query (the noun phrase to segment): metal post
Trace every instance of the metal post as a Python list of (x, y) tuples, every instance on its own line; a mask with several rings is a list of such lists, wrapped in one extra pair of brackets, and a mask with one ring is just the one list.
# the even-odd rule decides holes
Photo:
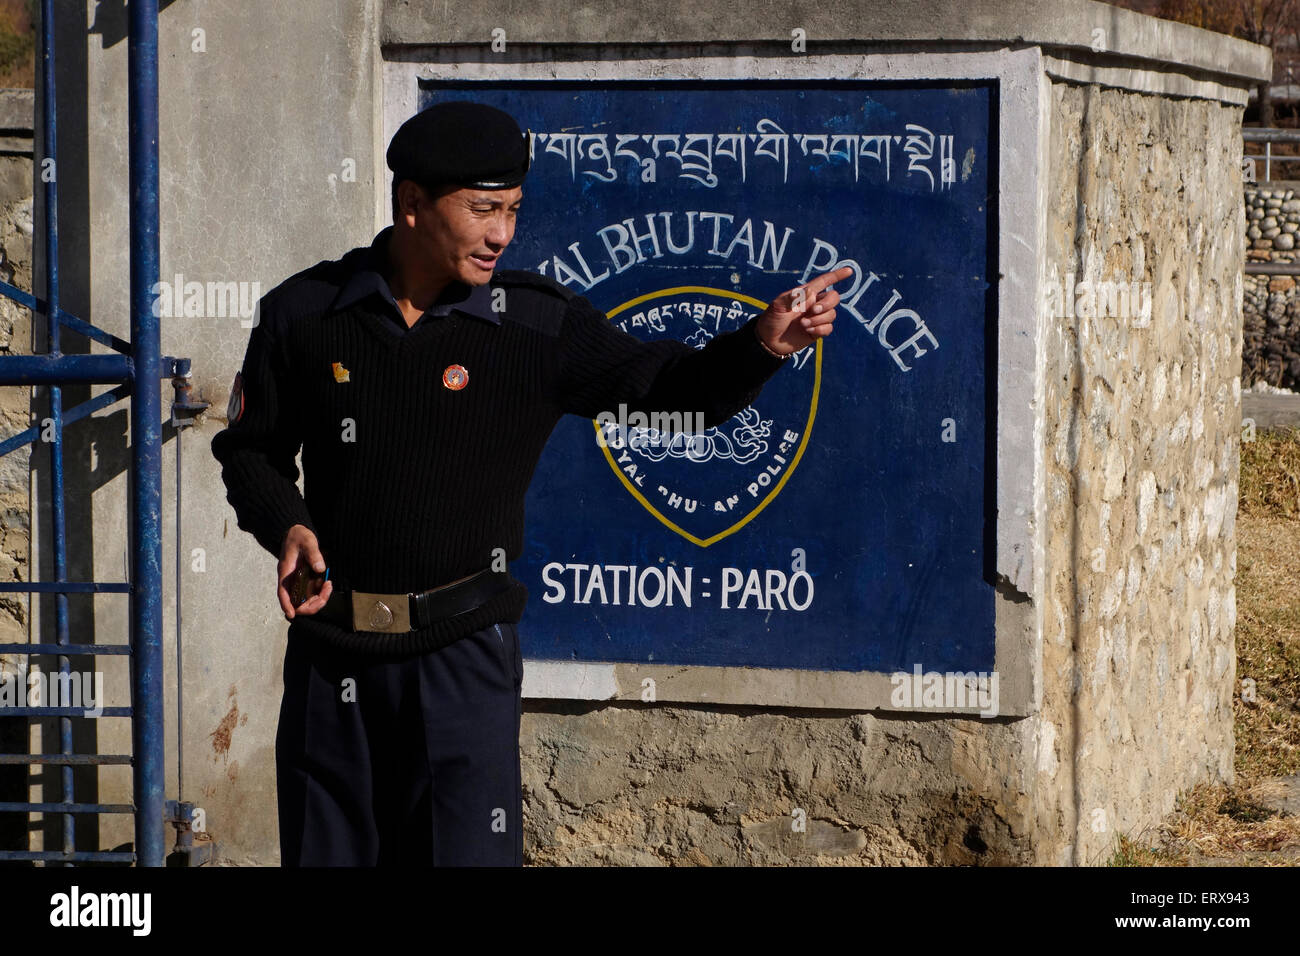
[[(43, 153), (53, 163), (52, 176), (42, 169), (46, 218), (45, 245), (45, 289), (47, 305), (48, 352), (57, 357), (61, 352), (59, 312), (60, 298), (58, 275), (57, 135), (54, 58), (53, 0), (42, 0), (42, 25)], [(50, 480), (52, 554), (54, 582), (66, 582), (67, 575), (62, 397), (60, 384), (52, 383), (47, 386), (53, 440), (50, 444)], [(70, 643), (67, 594), (61, 592), (54, 594), (55, 616), (55, 642), (62, 648)], [(75, 818), (70, 812), (61, 816), (60, 850), (66, 855), (75, 851)], [(65, 765), (59, 770), (61, 801), (70, 805), (75, 802), (73, 766)], [(73, 754), (72, 717), (58, 717), (60, 754)], [(57, 664), (60, 675), (70, 674), (70, 657), (60, 653)]]
[(183, 511), (182, 502), (183, 480), (182, 454), (184, 429), (177, 427), (175, 434), (176, 540), (175, 583), (175, 630), (176, 652), (177, 776), (177, 803), (184, 803), (183, 782), (183, 682), (184, 678), (182, 658), (182, 613)]
[(156, 867), (164, 865), (164, 785), (165, 757), (163, 725), (161, 515), (161, 365), (159, 321), (154, 309), (159, 271), (157, 0), (131, 0), (128, 12), (130, 243), (130, 298), (134, 375), (131, 420), (133, 466), (131, 544), (134, 565), (131, 607), (135, 816), (135, 840), (138, 865)]

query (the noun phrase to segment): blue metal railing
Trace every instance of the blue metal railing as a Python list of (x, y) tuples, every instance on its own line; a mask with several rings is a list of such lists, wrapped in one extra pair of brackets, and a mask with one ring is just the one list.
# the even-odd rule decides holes
[[(159, 321), (154, 309), (159, 268), (157, 41), (157, 0), (130, 0), (128, 16), (131, 339), (128, 343), (60, 309), (57, 176), (42, 176), (44, 208), (45, 300), (0, 281), (0, 293), (47, 317), (48, 354), (0, 357), (0, 385), (46, 385), (53, 440), (48, 442), (52, 505), (51, 524), (53, 582), (3, 583), (0, 592), (22, 591), (54, 594), (54, 643), (0, 644), (0, 654), (58, 655), (59, 675), (70, 675), (72, 656), (127, 655), (131, 663), (131, 707), (102, 708), (93, 713), (132, 719), (132, 755), (74, 754), (72, 720), (89, 716), (84, 707), (5, 707), (0, 716), (58, 718), (59, 753), (0, 755), (0, 764), (58, 765), (61, 800), (33, 803), (0, 802), (0, 812), (41, 813), (61, 816), (61, 849), (0, 851), (0, 860), (26, 860), (70, 864), (80, 862), (133, 862), (150, 867), (164, 864), (164, 747), (162, 659), (161, 474), (162, 411), (158, 384), (165, 378), (188, 372), (188, 362), (160, 355)], [(68, 582), (64, 492), (64, 427), (130, 395), (131, 399), (131, 582)], [(68, 593), (129, 592), (131, 604), (130, 644), (72, 644), (68, 633)], [(33, 157), (37, 169), (48, 158), (57, 172), (54, 0), (41, 0), (42, 157)], [(134, 852), (76, 850), (75, 814), (134, 813), (135, 831)], [(129, 763), (133, 769), (132, 804), (79, 803), (74, 800), (74, 766), (93, 767)], [(62, 383), (115, 383), (118, 387), (67, 410), (62, 409)], [(72, 330), (117, 351), (117, 355), (62, 354), (61, 330)], [(33, 427), (0, 442), (0, 455), (36, 441), (43, 429)]]
[(132, 465), (132, 535), (134, 550), (131, 638), (134, 650), (132, 699), (135, 712), (132, 726), (137, 857), (144, 865), (161, 866), (164, 859), (164, 785), (165, 763), (163, 715), (161, 493), (161, 404), (159, 382), (163, 377), (158, 316), (155, 309), (159, 272), (158, 104), (157, 79), (157, 0), (131, 0), (129, 7), (129, 139), (131, 324), (136, 380), (148, 386), (134, 390), (132, 405), (133, 460)]

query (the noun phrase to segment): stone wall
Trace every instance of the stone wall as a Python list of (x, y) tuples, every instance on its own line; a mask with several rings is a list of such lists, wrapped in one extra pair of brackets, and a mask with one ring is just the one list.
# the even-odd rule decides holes
[(1076, 822), (1085, 857), (1102, 849), (1115, 829), (1134, 834), (1172, 808), (1177, 791), (1199, 781), (1232, 779), (1236, 516), (1240, 414), (1240, 321), (1243, 209), (1237, 198), (1240, 110), (1207, 101), (1173, 100), (1092, 87), (1056, 85), (1053, 96), (1047, 269), (1098, 279), (1135, 277), (1151, 284), (1150, 316), (1053, 319), (1046, 349), (1049, 552), (1044, 673), (1054, 690), (1044, 696), (1043, 724), (1053, 730), (1078, 791), (1072, 799), (1067, 779), (1045, 793), (1058, 804), (1063, 822)]
[[(1244, 281), (1243, 324), (1243, 383), (1248, 386), (1260, 382), (1300, 391), (1300, 297), (1296, 293), (1296, 278), (1291, 276), (1245, 275)], [(1291, 263), (1296, 262), (1296, 237), (1300, 230), (1300, 198), (1293, 183), (1271, 182), (1257, 185), (1246, 184), (1244, 194), (1246, 213), (1248, 258), (1253, 261)]]
[[(0, 91), (0, 279), (23, 290), (32, 290), (33, 190), (31, 146), (32, 102), (30, 91)], [(30, 508), (29, 469), (30, 445), (0, 457), (0, 580), (8, 582), (30, 580)], [(0, 355), (32, 354), (31, 312), (0, 295)], [(7, 436), (25, 430), (31, 422), (31, 388), (19, 386), (0, 387), (0, 434)], [(30, 604), (27, 594), (0, 594), (0, 643), (26, 643)], [(28, 729), (28, 719), (0, 717), (0, 753), (25, 753)], [(27, 849), (27, 820), (20, 814), (0, 813), (0, 849)], [(0, 801), (27, 800), (27, 766), (0, 766)], [(24, 674), (25, 660), (0, 653), (0, 674)]]

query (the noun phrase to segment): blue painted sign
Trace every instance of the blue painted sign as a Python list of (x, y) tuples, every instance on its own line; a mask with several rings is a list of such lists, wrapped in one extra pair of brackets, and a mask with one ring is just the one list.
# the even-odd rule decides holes
[(992, 390), (995, 319), (991, 290), (996, 87), (990, 83), (530, 82), (426, 83), (421, 86), (420, 108), (445, 99), (473, 99), (505, 109), (533, 134), (533, 155), (516, 235), (500, 266), (541, 271), (588, 298), (622, 329), (643, 340), (674, 338), (697, 347), (745, 323), (779, 293), (839, 266), (850, 265), (832, 336), (789, 361), (742, 413), (702, 434), (669, 436), (615, 408), (597, 422), (566, 415), (551, 437), (527, 496), (525, 553), (510, 570), (530, 588), (530, 603), (520, 627), (528, 658), (857, 671), (992, 670), (994, 652)]

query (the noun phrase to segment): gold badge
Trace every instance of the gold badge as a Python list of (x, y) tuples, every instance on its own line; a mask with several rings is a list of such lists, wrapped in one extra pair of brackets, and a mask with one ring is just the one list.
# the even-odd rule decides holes
[(333, 362), (332, 369), (336, 383), (343, 383), (351, 381), (349, 371), (345, 368), (341, 362)]
[(454, 364), (444, 370), (442, 378), (444, 386), (452, 390), (458, 390), (462, 389), (467, 385), (468, 377), (467, 371), (462, 365)]

